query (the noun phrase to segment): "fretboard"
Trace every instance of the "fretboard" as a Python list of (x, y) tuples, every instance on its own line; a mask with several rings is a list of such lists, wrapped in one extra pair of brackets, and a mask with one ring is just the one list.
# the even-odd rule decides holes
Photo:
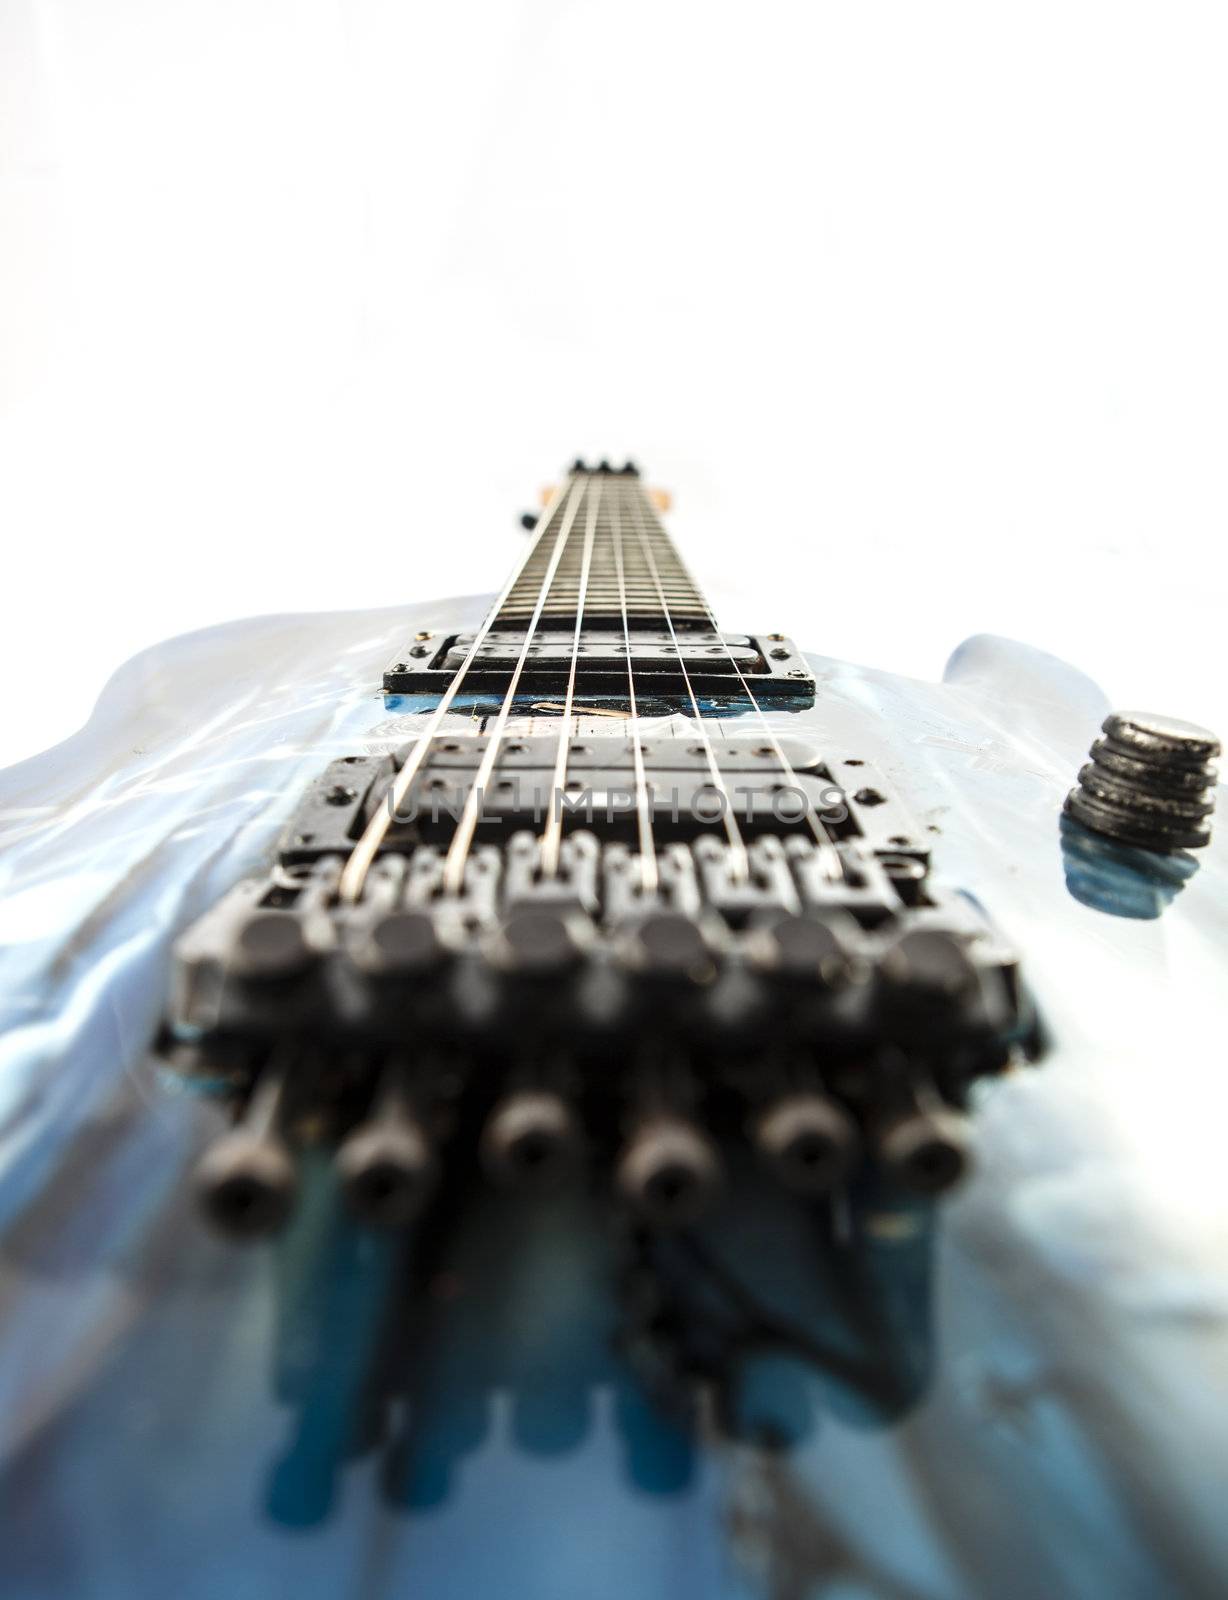
[[(497, 614), (493, 627), (510, 630), (527, 626), (537, 604), (564, 523), (570, 517), (570, 529), (542, 607), (540, 626), (547, 628), (574, 623), (582, 602), (584, 625), (599, 628), (648, 623), (663, 625), (667, 617), (678, 629), (711, 628), (711, 612), (636, 476), (622, 472), (572, 472), (537, 526), (533, 551)], [(593, 540), (587, 584), (582, 581), (586, 533), (591, 520)]]

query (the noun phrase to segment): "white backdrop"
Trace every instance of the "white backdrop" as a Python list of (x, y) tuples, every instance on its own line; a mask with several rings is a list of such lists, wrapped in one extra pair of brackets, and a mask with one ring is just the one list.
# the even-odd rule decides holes
[(409, 3), (405, 0), (0, 0), (0, 522), (4, 537), (1, 761), (71, 732), (116, 664), (157, 638), (251, 612), (374, 605), (498, 587), (518, 548), (513, 516), (572, 454), (633, 452), (679, 499), (674, 529), (729, 627), (782, 627), (809, 648), (928, 677), (968, 632), (1003, 631), (1063, 654), (1099, 677), (1113, 699), (1228, 726), (1223, 650), (1228, 416), (1228, 15), (1220, 4), (959, 4)]

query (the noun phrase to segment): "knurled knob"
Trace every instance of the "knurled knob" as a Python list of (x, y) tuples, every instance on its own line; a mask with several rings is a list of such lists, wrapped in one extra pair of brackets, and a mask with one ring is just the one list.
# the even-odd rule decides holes
[(1209, 842), (1217, 771), (1213, 763), (1221, 749), (1220, 741), (1208, 730), (1180, 719), (1133, 711), (1111, 713), (1102, 724), (1103, 736), (1092, 743), (1089, 762), (1078, 773), (1078, 785), (1067, 795), (1064, 810), (1088, 829), (1119, 842), (1156, 851), (1203, 847)]

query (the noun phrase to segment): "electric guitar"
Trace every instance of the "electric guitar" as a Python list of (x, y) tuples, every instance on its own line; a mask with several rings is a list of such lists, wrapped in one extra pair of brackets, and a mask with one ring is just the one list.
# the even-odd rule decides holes
[(285, 1594), (545, 1597), (1214, 1594), (1223, 1572), (1225, 1209), (1214, 1053), (1224, 1033), (1225, 853), (1145, 849), (1086, 827), (1061, 804), (1108, 709), (1096, 686), (1052, 658), (1000, 639), (970, 639), (932, 685), (806, 655), (778, 632), (727, 632), (716, 620), (634, 466), (575, 464), (534, 521), (522, 558), (495, 601), (242, 623), (172, 641), (125, 666), (80, 735), (0, 777), (4, 846), (3, 1071), (0, 1075), (0, 1479), (4, 1596)]

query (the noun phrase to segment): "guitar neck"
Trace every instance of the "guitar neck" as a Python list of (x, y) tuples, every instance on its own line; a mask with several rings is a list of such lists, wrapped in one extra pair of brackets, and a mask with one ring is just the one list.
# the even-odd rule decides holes
[[(541, 599), (541, 624), (548, 628), (583, 622), (594, 629), (616, 629), (630, 624), (691, 630), (715, 628), (712, 613), (634, 471), (589, 470), (576, 467), (559, 490), (539, 522), (534, 547), (494, 618), (494, 628), (514, 630), (528, 625)], [(564, 544), (556, 569), (546, 582), (554, 550), (561, 536)]]

